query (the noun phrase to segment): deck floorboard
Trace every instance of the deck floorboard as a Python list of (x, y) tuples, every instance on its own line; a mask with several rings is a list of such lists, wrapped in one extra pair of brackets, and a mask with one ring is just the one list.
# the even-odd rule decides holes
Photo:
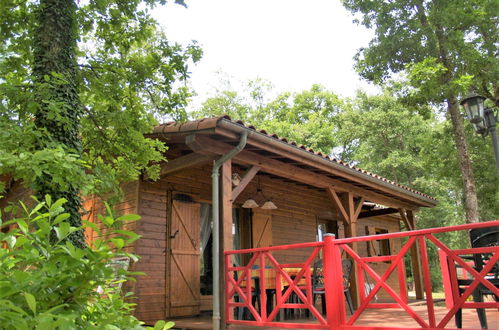
[[(403, 328), (418, 327), (417, 323), (401, 309), (371, 309), (363, 313), (355, 325), (383, 327), (396, 327)], [(196, 317), (174, 319), (175, 325), (174, 329), (191, 330), (201, 330), (212, 329), (211, 313), (204, 313)], [(481, 329), (475, 309), (463, 309), (463, 329)], [(489, 329), (499, 329), (499, 311), (496, 309), (487, 309), (487, 317)], [(427, 320), (426, 307), (422, 302), (412, 302), (411, 307), (425, 320)], [(228, 330), (241, 330), (260, 329), (264, 330), (277, 329), (285, 329), (277, 327), (259, 327), (235, 325), (229, 325)], [(440, 306), (435, 307), (437, 323), (447, 312), (447, 308)], [(303, 318), (287, 319), (286, 322), (309, 323), (315, 322), (315, 320)], [(446, 327), (450, 329), (455, 328), (454, 318), (450, 320)]]

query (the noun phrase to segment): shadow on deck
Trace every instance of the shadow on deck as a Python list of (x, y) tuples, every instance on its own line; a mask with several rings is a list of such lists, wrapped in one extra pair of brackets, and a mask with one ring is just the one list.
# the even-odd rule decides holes
[[(359, 320), (355, 322), (355, 326), (383, 327), (408, 328), (419, 328), (419, 325), (406, 312), (401, 309), (369, 309), (363, 313)], [(176, 325), (173, 329), (191, 330), (212, 329), (211, 313), (207, 312), (195, 317), (173, 319)], [(463, 309), (463, 329), (480, 329), (480, 324), (475, 309)], [(496, 309), (486, 309), (489, 329), (499, 329), (499, 311)], [(409, 304), (414, 311), (420, 315), (423, 319), (427, 319), (426, 306), (424, 301), (414, 301)], [(285, 329), (277, 327), (260, 327), (236, 325), (231, 325), (227, 328), (231, 330), (258, 329)], [(435, 307), (435, 314), (437, 321), (443, 318), (447, 310), (445, 306), (438, 304)], [(302, 317), (293, 319), (293, 322), (302, 323), (313, 323), (312, 319)], [(455, 328), (454, 318), (447, 324), (446, 328)]]

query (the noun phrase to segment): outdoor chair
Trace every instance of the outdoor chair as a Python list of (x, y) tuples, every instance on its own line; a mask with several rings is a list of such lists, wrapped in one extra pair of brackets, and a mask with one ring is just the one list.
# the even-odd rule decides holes
[[(284, 309), (285, 318), (289, 318), (293, 317), (293, 318), (297, 316), (300, 317), (302, 312), (302, 309), (287, 308)], [(303, 303), (299, 297), (295, 292), (292, 292), (289, 297), (289, 303), (295, 304), (299, 304)], [(304, 283), (300, 284), (300, 280), (296, 286), (305, 296), (307, 295), (306, 291), (307, 287)], [(304, 312), (306, 317), (310, 316), (309, 310), (305, 308)], [(290, 275), (291, 280), (295, 280), (296, 276), (297, 275)], [(288, 286), (284, 286), (283, 293), (288, 289)]]
[[(496, 246), (499, 246), (499, 226), (492, 227), (478, 228), (470, 230), (470, 238), (472, 248)], [(494, 295), (495, 301), (499, 303), (499, 297), (493, 294), (491, 290), (480, 283), (473, 293), (473, 302), (483, 302), (483, 297), (489, 295)], [(473, 255), (474, 267), (476, 271), (480, 272), (490, 257), (487, 253), (478, 253)], [(499, 262), (496, 262), (486, 278), (497, 287), (499, 287)], [(484, 308), (477, 308), (477, 313), (482, 329), (488, 329), (486, 314)], [(474, 280), (470, 279), (460, 279), (458, 282), (460, 295), (464, 292), (467, 287)], [(462, 328), (462, 311), (460, 308), (456, 313), (456, 328)]]
[[(249, 281), (246, 281), (246, 283), (253, 282), (254, 284), (251, 289), (251, 304), (255, 306), (257, 302), (259, 307), (258, 307), (257, 311), (259, 311), (261, 307), (260, 304), (260, 291), (259, 278), (253, 278)], [(234, 309), (237, 314), (237, 320), (247, 320), (251, 319), (251, 313), (247, 308), (243, 307), (238, 307)], [(234, 298), (235, 302), (241, 302), (242, 300), (238, 293), (234, 293)], [(234, 279), (237, 283), (238, 279), (238, 271), (234, 271)], [(245, 291), (245, 289), (242, 290)]]
[[(319, 295), (321, 296), (322, 308), (322, 313), (326, 315), (326, 305), (325, 292), (324, 281), (323, 262), (322, 258), (314, 263), (314, 268), (312, 278), (313, 297), (314, 307), (316, 300), (316, 296)], [(350, 279), (352, 271), (353, 265), (352, 259), (342, 259), (343, 280), (344, 294), (346, 298), (349, 309), (351, 314), (353, 314), (353, 306), (351, 294), (349, 289), (350, 287)]]

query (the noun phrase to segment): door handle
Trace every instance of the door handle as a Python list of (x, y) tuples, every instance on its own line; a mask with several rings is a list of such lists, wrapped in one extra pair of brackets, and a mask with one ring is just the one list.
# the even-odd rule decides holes
[(173, 235), (170, 235), (170, 238), (173, 239), (174, 239), (179, 232), (179, 229), (177, 229)]

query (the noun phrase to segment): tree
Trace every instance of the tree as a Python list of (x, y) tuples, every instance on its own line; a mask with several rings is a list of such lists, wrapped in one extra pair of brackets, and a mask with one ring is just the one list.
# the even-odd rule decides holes
[(202, 105), (201, 109), (191, 114), (196, 118), (225, 114), (236, 120), (242, 120), (248, 125), (255, 125), (258, 129), (262, 129), (281, 137), (321, 152), (325, 154), (330, 154), (337, 143), (333, 133), (338, 122), (335, 118), (344, 105), (341, 99), (332, 92), (319, 85), (314, 85), (308, 90), (298, 93), (285, 92), (272, 99), (268, 100), (267, 89), (258, 84), (252, 82), (247, 95), (242, 95), (230, 90), (220, 91), (213, 97), (207, 99)]
[[(342, 160), (357, 164), (363, 168), (406, 185), (413, 187), (417, 185), (417, 180), (426, 174), (425, 161), (421, 156), (424, 147), (432, 131), (435, 120), (434, 116), (426, 115), (426, 111), (413, 107), (408, 107), (399, 100), (391, 95), (390, 91), (385, 90), (381, 95), (369, 96), (361, 92), (351, 101), (352, 105), (340, 114), (341, 128), (337, 133), (344, 147), (339, 155)], [(419, 112), (425, 112), (424, 116)]]
[(495, 102), (499, 97), (497, 46), (499, 32), (495, 19), (499, 8), (497, 1), (489, 0), (458, 0), (454, 1), (436, 0), (397, 0), (388, 2), (380, 0), (343, 0), (344, 6), (354, 14), (360, 14), (358, 22), (369, 28), (375, 28), (375, 38), (370, 42), (369, 47), (359, 50), (356, 59), (356, 66), (362, 77), (377, 83), (382, 83), (396, 74), (407, 73), (413, 87), (411, 93), (414, 100), (437, 104), (445, 102), (448, 116), (452, 124), (452, 130), (458, 157), (464, 192), (466, 220), (473, 223), (479, 220), (478, 206), (475, 181), (469, 149), (459, 108), (458, 97), (471, 88), (486, 96)]
[[(41, 201), (46, 193), (57, 199), (63, 197), (68, 201), (66, 209), (71, 215), (69, 222), (76, 227), (80, 226), (80, 194), (112, 191), (120, 182), (136, 179), (141, 172), (146, 171), (154, 178), (158, 175), (158, 166), (151, 165), (163, 159), (162, 153), (166, 147), (158, 141), (145, 138), (143, 134), (150, 131), (157, 119), (169, 116), (181, 120), (187, 118), (183, 109), (190, 94), (186, 87), (174, 88), (174, 83), (184, 81), (188, 78), (187, 64), (200, 60), (201, 50), (194, 44), (183, 48), (176, 44), (170, 44), (149, 14), (149, 10), (162, 1), (91, 0), (77, 3), (72, 0), (7, 0), (0, 3), (0, 140), (0, 174), (7, 174), (33, 188)], [(84, 246), (83, 234), (77, 231), (70, 239), (78, 246)]]

